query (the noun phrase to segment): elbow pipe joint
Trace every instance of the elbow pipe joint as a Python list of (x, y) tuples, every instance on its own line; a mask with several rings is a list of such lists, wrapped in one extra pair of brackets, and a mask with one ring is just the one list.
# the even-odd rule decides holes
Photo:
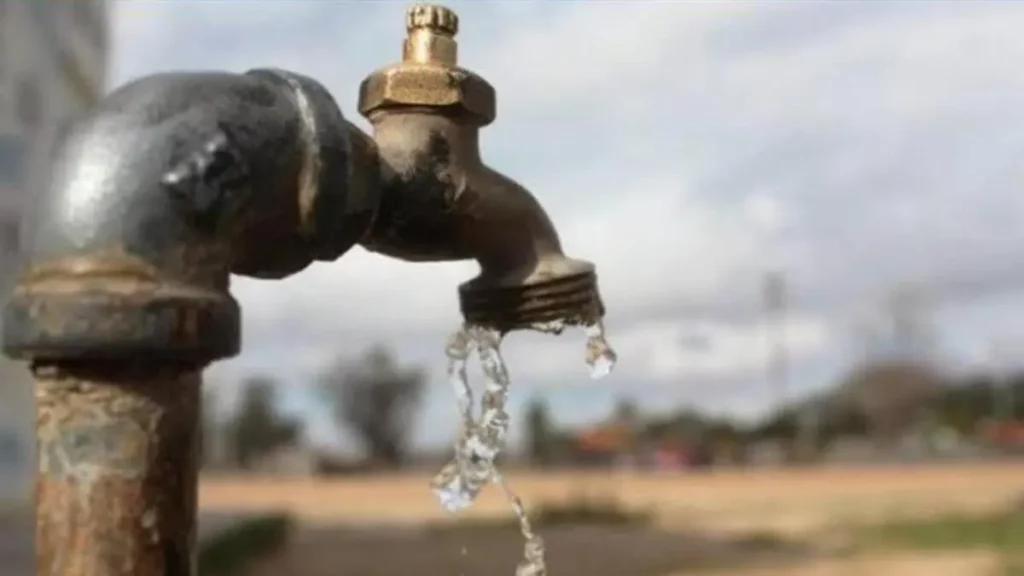
[(371, 142), (345, 120), (328, 92), (313, 80), (283, 71), (258, 70), (243, 74), (213, 73), (166, 73), (140, 79), (108, 95), (91, 114), (72, 127), (57, 150), (50, 181), (37, 204), (27, 245), (29, 263), (3, 312), (3, 343), (6, 354), (34, 361), (143, 358), (202, 364), (237, 354), (240, 344), (240, 311), (228, 290), (229, 272), (263, 278), (280, 278), (301, 270), (315, 260), (334, 260), (358, 241), (370, 226), (378, 199), (377, 164)]
[(496, 90), (484, 78), (457, 66), (458, 16), (441, 6), (418, 5), (408, 11), (402, 62), (372, 73), (360, 86), (359, 112), (371, 121), (381, 165), (381, 198), (374, 224), (362, 243), (367, 249), (410, 261), (477, 260), (481, 274), (459, 287), (460, 307), (467, 323), (492, 327), (501, 332), (532, 327), (557, 332), (564, 325), (596, 324), (604, 314), (593, 264), (565, 257), (556, 229), (536, 198), (520, 184), (485, 165), (479, 154), (479, 130), (496, 118)]

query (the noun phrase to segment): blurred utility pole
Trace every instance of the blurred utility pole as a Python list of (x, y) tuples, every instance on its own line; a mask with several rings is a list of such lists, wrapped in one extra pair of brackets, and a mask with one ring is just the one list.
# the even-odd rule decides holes
[[(775, 403), (780, 412), (786, 409), (791, 399), (789, 350), (786, 329), (789, 312), (789, 303), (790, 297), (788, 283), (784, 273), (776, 270), (766, 273), (764, 281), (764, 309), (766, 321), (766, 335), (768, 351), (767, 380), (773, 388)], [(811, 456), (817, 444), (818, 426), (817, 402), (807, 399), (797, 414), (797, 437), (792, 440), (801, 455)]]
[(989, 358), (990, 374), (992, 381), (992, 407), (993, 417), (996, 421), (1009, 422), (1015, 420), (1015, 397), (1012, 374), (1005, 362), (1010, 352), (1004, 342), (994, 338), (989, 342)]
[(931, 362), (933, 339), (925, 292), (918, 286), (903, 285), (894, 289), (890, 295), (887, 305), (891, 328), (892, 345), (897, 355), (904, 359)]
[(786, 340), (785, 323), (787, 315), (788, 294), (785, 276), (779, 270), (766, 273), (764, 280), (763, 297), (768, 355), (767, 370), (767, 381), (772, 388), (775, 403), (778, 409), (785, 409), (789, 393), (788, 387), (789, 383), (788, 349)]
[[(931, 368), (935, 362), (935, 337), (930, 308), (929, 293), (926, 287), (919, 284), (905, 284), (896, 287), (891, 293), (887, 303), (889, 316), (891, 321), (891, 333), (893, 350), (900, 362)], [(938, 421), (934, 396), (931, 401), (923, 406), (916, 421), (912, 423), (914, 430), (931, 440), (935, 431), (935, 425)], [(883, 405), (879, 405), (879, 410), (885, 409)]]

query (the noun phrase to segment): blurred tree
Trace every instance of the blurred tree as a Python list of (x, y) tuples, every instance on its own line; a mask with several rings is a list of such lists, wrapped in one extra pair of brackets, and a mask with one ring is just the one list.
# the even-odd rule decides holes
[(298, 422), (280, 417), (276, 407), (276, 382), (267, 376), (253, 376), (244, 381), (240, 405), (231, 426), (230, 441), (233, 455), (237, 464), (244, 469), (251, 467), (256, 460), (283, 446), (293, 445), (298, 442), (302, 429)]
[(793, 406), (784, 406), (773, 412), (763, 420), (752, 426), (749, 432), (752, 440), (756, 442), (767, 441), (782, 442), (793, 438), (800, 424), (798, 409)]
[(643, 425), (643, 416), (641, 411), (635, 400), (631, 398), (626, 397), (619, 399), (616, 403), (613, 414), (613, 421), (615, 425), (623, 427), (626, 434), (626, 444), (625, 448), (627, 452), (634, 453), (637, 448), (639, 438)]
[(614, 410), (614, 420), (621, 423), (627, 424), (631, 426), (638, 425), (642, 419), (642, 414), (635, 400), (631, 398), (626, 397), (619, 399), (616, 403)]
[(842, 382), (836, 399), (840, 404), (857, 409), (863, 414), (869, 427), (869, 432), (880, 445), (892, 445), (924, 418), (928, 411), (941, 396), (942, 381), (939, 375), (928, 366), (910, 361), (891, 360), (867, 364), (854, 369)]
[(973, 434), (984, 421), (991, 419), (995, 412), (992, 399), (996, 396), (994, 379), (988, 375), (975, 375), (955, 381), (946, 389), (936, 403), (936, 417), (939, 423), (965, 435)]
[(407, 455), (409, 436), (415, 414), (421, 404), (426, 375), (422, 367), (403, 368), (398, 365), (391, 352), (382, 346), (376, 346), (357, 362), (339, 361), (326, 372), (322, 379), (321, 386), (331, 400), (335, 419), (338, 425), (349, 430), (363, 445), (367, 457), (376, 464), (394, 467), (402, 465)]
[(858, 406), (848, 401), (830, 401), (822, 409), (819, 432), (819, 439), (822, 444), (826, 445), (840, 438), (847, 437), (864, 437), (869, 433), (870, 425), (863, 410)]
[(1016, 420), (1024, 419), (1024, 376), (1017, 374), (1002, 376), (991, 374), (972, 374), (952, 380), (937, 402), (936, 415), (938, 422), (963, 434), (974, 434), (980, 425), (989, 421), (1010, 418)]
[(691, 408), (687, 408), (670, 415), (648, 420), (644, 425), (643, 435), (652, 440), (659, 442), (694, 444), (700, 442), (711, 421), (701, 413)]
[(1007, 386), (1009, 386), (1011, 392), (1009, 400), (1011, 405), (1009, 411), (1011, 416), (1015, 419), (1019, 420), (1024, 419), (1024, 374), (1020, 373), (1013, 373), (1007, 379)]
[(526, 411), (525, 418), (526, 440), (528, 455), (532, 464), (536, 466), (549, 466), (554, 463), (556, 447), (556, 433), (553, 426), (548, 404), (542, 398), (535, 398), (530, 403)]

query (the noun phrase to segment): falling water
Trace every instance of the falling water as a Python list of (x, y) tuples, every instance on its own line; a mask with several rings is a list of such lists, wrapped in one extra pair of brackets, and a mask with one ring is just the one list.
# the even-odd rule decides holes
[(599, 322), (585, 328), (587, 337), (586, 350), (586, 362), (591, 371), (591, 378), (600, 379), (611, 373), (617, 361), (617, 355), (606, 340), (604, 326)]
[[(457, 399), (461, 422), (452, 460), (436, 475), (430, 485), (445, 509), (454, 513), (471, 505), (485, 485), (492, 482), (500, 485), (519, 520), (521, 532), (525, 539), (524, 558), (517, 567), (515, 576), (545, 576), (544, 542), (533, 530), (523, 504), (496, 469), (494, 462), (504, 445), (510, 419), (506, 409), (510, 379), (500, 352), (501, 334), (493, 329), (476, 326), (465, 326), (450, 337), (446, 350), (448, 365), (448, 378)], [(585, 359), (593, 378), (601, 378), (610, 373), (618, 359), (605, 338), (603, 325), (598, 323), (585, 328), (587, 339)], [(475, 350), (485, 377), (480, 418), (474, 418), (474, 396), (467, 377), (467, 361)], [(546, 333), (560, 334), (566, 326), (562, 321), (535, 325), (532, 329)]]

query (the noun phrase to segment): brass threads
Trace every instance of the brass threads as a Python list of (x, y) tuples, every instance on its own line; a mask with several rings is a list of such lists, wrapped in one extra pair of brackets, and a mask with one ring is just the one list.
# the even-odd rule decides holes
[(408, 10), (406, 16), (406, 27), (407, 35), (403, 45), (403, 63), (410, 63), (443, 67), (455, 67), (457, 63), (457, 43), (454, 38), (458, 31), (458, 17), (454, 12), (441, 6), (429, 5), (415, 5)]
[(457, 14), (444, 6), (424, 4), (418, 4), (410, 7), (406, 14), (406, 28), (408, 32), (422, 28), (453, 37), (458, 33), (459, 21)]

